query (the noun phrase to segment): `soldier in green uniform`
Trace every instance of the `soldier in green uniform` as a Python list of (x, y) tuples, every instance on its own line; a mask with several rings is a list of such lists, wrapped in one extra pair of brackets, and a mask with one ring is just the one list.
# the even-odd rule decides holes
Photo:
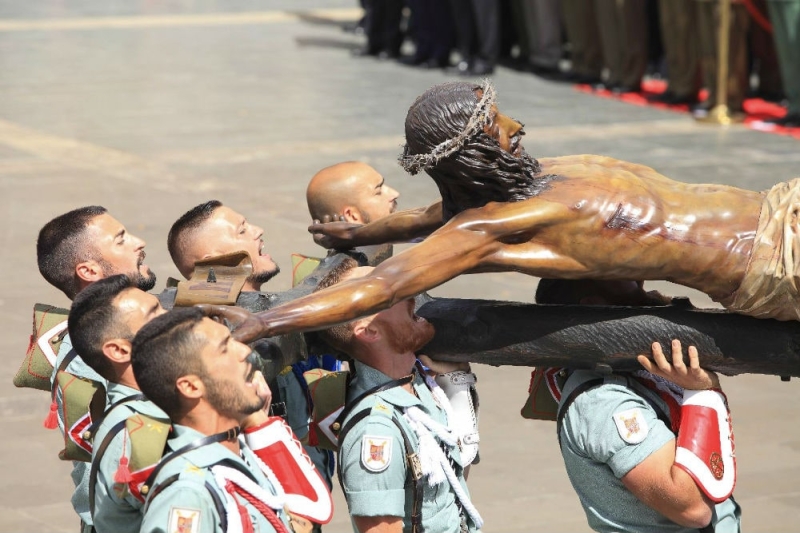
[[(470, 500), (464, 476), (464, 463), (459, 450), (462, 436), (452, 429), (452, 408), (444, 393), (416, 361), (415, 351), (429, 341), (433, 334), (433, 326), (413, 313), (414, 300), (406, 300), (380, 313), (326, 330), (323, 334), (328, 342), (352, 356), (355, 364), (355, 376), (348, 390), (346, 405), (339, 434), (339, 475), (356, 531), (363, 532), (377, 528), (387, 532), (424, 531), (431, 533), (450, 531), (474, 532), (482, 527), (482, 519)], [(371, 267), (356, 268), (356, 261), (348, 261), (333, 270), (318, 285), (323, 288), (367, 272)]]
[(616, 93), (626, 93), (640, 90), (641, 81), (647, 68), (648, 48), (646, 25), (646, 0), (594, 0), (595, 11), (597, 15), (604, 62), (610, 73), (605, 83), (608, 88)]
[(571, 47), (571, 55), (572, 65), (570, 73), (571, 81), (586, 84), (596, 84), (600, 82), (603, 68), (603, 56), (594, 2), (582, 0), (561, 0), (562, 15), (566, 34)]
[[(242, 292), (259, 292), (263, 285), (280, 272), (276, 262), (265, 251), (264, 230), (250, 221), (243, 215), (215, 200), (210, 200), (189, 210), (174, 223), (169, 233), (168, 246), (173, 261), (183, 276), (190, 279), (196, 261), (239, 251), (248, 251), (253, 263), (253, 273), (245, 282)], [(284, 415), (295, 434), (302, 439), (308, 433), (309, 413), (307, 397), (292, 367), (287, 367), (269, 383), (282, 408), (280, 414)], [(330, 489), (333, 466), (330, 452), (306, 445), (304, 450), (312, 459)]]
[(786, 127), (800, 127), (800, 0), (767, 0), (770, 18), (773, 26), (773, 31), (784, 89), (788, 102), (787, 115), (771, 122)]
[[(568, 376), (560, 392), (557, 422), (558, 439), (568, 475), (586, 513), (589, 526), (599, 532), (635, 532), (685, 533), (694, 532), (738, 533), (740, 529), (740, 508), (731, 495), (736, 479), (736, 465), (733, 458), (734, 446), (729, 413), (716, 375), (699, 368), (697, 351), (691, 346), (688, 351), (689, 366), (684, 365), (680, 342), (673, 341), (673, 358), (668, 360), (658, 343), (653, 344), (653, 362), (640, 355), (639, 360), (648, 371), (608, 373), (586, 370), (564, 371)], [(642, 282), (544, 279), (540, 282), (536, 296), (537, 303), (599, 305), (650, 305), (664, 298), (657, 293), (645, 293)]]
[[(77, 295), (70, 310), (69, 329), (75, 347), (82, 355), (83, 360), (107, 381), (107, 407), (101, 420), (93, 421), (97, 427), (93, 437), (93, 458), (89, 481), (94, 529), (99, 533), (137, 533), (140, 527), (144, 497), (140, 492), (140, 486), (161, 455), (169, 422), (165, 413), (142, 395), (134, 378), (130, 363), (131, 343), (136, 332), (151, 319), (165, 312), (156, 297), (135, 287), (127, 276), (116, 275), (93, 283)], [(126, 420), (137, 415), (142, 424), (149, 424), (148, 419), (160, 420), (166, 427), (154, 430), (147, 426), (136, 438), (156, 431), (165, 433), (163, 439), (155, 432), (153, 463), (143, 465), (131, 462), (134, 449), (132, 431), (138, 430), (140, 426), (130, 431), (126, 427)], [(145, 446), (151, 443), (145, 441), (137, 446)]]
[(282, 532), (291, 530), (285, 508), (285, 494), (272, 472), (239, 437), (240, 427), (250, 415), (263, 410), (270, 396), (269, 391), (249, 361), (250, 347), (234, 340), (225, 326), (205, 317), (196, 308), (181, 308), (155, 318), (142, 328), (133, 340), (132, 365), (135, 378), (145, 395), (168, 414), (173, 423), (173, 431), (168, 442), (170, 453), (165, 456), (151, 475), (141, 532), (213, 532), (236, 531)]
[[(109, 276), (122, 273), (128, 275), (142, 291), (147, 291), (155, 287), (156, 277), (145, 263), (144, 241), (131, 234), (101, 206), (87, 206), (70, 211), (53, 219), (43, 226), (39, 233), (37, 241), (37, 260), (39, 271), (48, 282), (60, 290), (71, 300), (83, 289), (94, 282)], [(83, 361), (80, 356), (73, 348), (68, 334), (60, 345), (50, 383), (55, 387), (56, 378), (59, 371), (65, 371), (79, 378), (99, 383), (105, 386), (105, 380)], [(92, 526), (88, 487), (89, 467), (87, 462), (73, 461), (72, 479), (76, 488), (72, 497), (73, 508), (80, 517), (82, 531), (90, 531)], [(64, 434), (64, 398), (57, 386), (53, 395), (58, 427)], [(74, 438), (90, 450), (90, 444), (83, 441), (81, 434)]]
[[(697, 29), (699, 40), (699, 58), (703, 84), (708, 90), (708, 99), (696, 109), (695, 116), (703, 116), (717, 104), (718, 51), (719, 23), (719, 2), (715, 0), (696, 0)], [(733, 0), (731, 7), (731, 20), (729, 36), (729, 57), (727, 87), (727, 106), (732, 111), (740, 113), (743, 109), (742, 105), (749, 87), (749, 79), (747, 37), (750, 19), (744, 4), (737, 0)]]
[(669, 104), (693, 104), (697, 102), (697, 95), (699, 88), (699, 77), (697, 53), (697, 42), (695, 24), (695, 9), (694, 0), (670, 0), (658, 2), (660, 18), (661, 34), (664, 47), (668, 78), (668, 86), (665, 92), (652, 99), (656, 101)]

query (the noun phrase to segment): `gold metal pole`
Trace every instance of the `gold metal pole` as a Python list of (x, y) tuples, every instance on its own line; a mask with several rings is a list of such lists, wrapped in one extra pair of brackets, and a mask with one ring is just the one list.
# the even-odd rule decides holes
[(728, 87), (729, 55), (731, 16), (731, 0), (720, 0), (720, 10), (717, 53), (717, 80), (716, 103), (707, 116), (696, 118), (700, 122), (723, 125), (727, 126), (732, 123), (742, 121), (744, 117), (741, 113), (732, 113), (727, 105)]

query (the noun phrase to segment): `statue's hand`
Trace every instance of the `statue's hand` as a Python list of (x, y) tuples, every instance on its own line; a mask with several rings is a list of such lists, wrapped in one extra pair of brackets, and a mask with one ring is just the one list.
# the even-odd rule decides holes
[(232, 335), (235, 340), (245, 343), (249, 343), (264, 336), (263, 328), (261, 322), (258, 317), (245, 309), (235, 306), (229, 306), (206, 304), (198, 304), (195, 306), (202, 310), (205, 316), (226, 324), (232, 331)]
[(352, 241), (354, 234), (354, 230), (362, 226), (362, 224), (344, 222), (343, 217), (326, 215), (322, 220), (315, 220), (308, 230), (313, 236), (315, 243), (327, 249), (349, 249), (353, 247)]
[(656, 341), (652, 346), (652, 361), (645, 355), (637, 355), (637, 360), (647, 371), (666, 379), (685, 389), (692, 390), (702, 390), (721, 387), (716, 373), (700, 368), (699, 357), (696, 347), (690, 346), (688, 350), (689, 366), (685, 365), (680, 341), (672, 340), (672, 363), (668, 361), (662, 350), (661, 345)]

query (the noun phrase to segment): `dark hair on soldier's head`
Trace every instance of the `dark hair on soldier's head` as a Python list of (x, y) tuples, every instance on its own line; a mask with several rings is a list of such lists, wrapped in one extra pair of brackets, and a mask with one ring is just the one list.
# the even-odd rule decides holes
[(183, 253), (185, 252), (182, 248), (183, 243), (190, 233), (202, 226), (213, 214), (216, 210), (224, 204), (217, 200), (211, 200), (194, 207), (182, 215), (172, 226), (169, 232), (167, 242), (169, 253), (174, 263), (183, 275), (187, 266), (183, 265)]
[(128, 326), (120, 321), (118, 311), (113, 301), (124, 291), (136, 287), (133, 282), (127, 275), (119, 274), (94, 282), (75, 296), (70, 311), (68, 321), (68, 329), (73, 346), (84, 362), (104, 378), (111, 381), (116, 379), (112, 364), (103, 352), (103, 344), (111, 339), (118, 338), (132, 340), (133, 335)]
[[(443, 200), (443, 218), (445, 222), (465, 209), (480, 207), (490, 202), (514, 202), (532, 197), (543, 191), (553, 176), (540, 176), (541, 168), (538, 161), (525, 152), (516, 157), (502, 149), (497, 141), (481, 130), (466, 141), (459, 151), (445, 158), (426, 170), (436, 183)], [(480, 90), (482, 86), (466, 82), (449, 82), (434, 86), (418, 97), (409, 110), (405, 122), (406, 145), (404, 149), (404, 157), (429, 153), (438, 145), (457, 136), (464, 131), (479, 101), (476, 91)]]
[(81, 262), (93, 259), (97, 259), (94, 247), (85, 237), (85, 231), (90, 222), (96, 217), (107, 212), (106, 208), (99, 206), (87, 206), (70, 211), (53, 219), (43, 226), (39, 233), (37, 241), (37, 259), (39, 271), (48, 282), (63, 292), (71, 300), (81, 290), (81, 283), (75, 272), (75, 267)]
[[(322, 339), (333, 347), (346, 353), (352, 356), (353, 340), (353, 331), (350, 323), (344, 323), (317, 332)], [(330, 270), (319, 282), (314, 290), (316, 292), (332, 286), (338, 284), (347, 273), (359, 266), (358, 262), (352, 258), (348, 257)]]
[(134, 337), (132, 349), (132, 367), (135, 379), (142, 393), (174, 420), (181, 412), (181, 396), (175, 384), (179, 378), (191, 374), (204, 375), (204, 366), (199, 356), (201, 341), (194, 333), (195, 328), (205, 317), (198, 308), (176, 308), (151, 320)]

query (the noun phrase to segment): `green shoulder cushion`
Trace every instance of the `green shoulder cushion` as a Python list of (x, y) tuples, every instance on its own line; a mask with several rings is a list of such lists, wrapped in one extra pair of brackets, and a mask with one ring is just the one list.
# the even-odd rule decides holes
[(528, 419), (555, 421), (557, 417), (558, 407), (558, 401), (553, 395), (551, 388), (556, 388), (559, 394), (566, 380), (560, 369), (546, 368), (541, 368), (537, 367), (531, 374), (531, 380), (530, 384), (529, 395), (521, 410), (521, 416)]
[(97, 394), (105, 396), (105, 388), (97, 382), (81, 378), (64, 371), (58, 371), (56, 378), (56, 385), (61, 392), (64, 418), (64, 438), (65, 446), (58, 456), (63, 460), (91, 462), (92, 445), (86, 438), (86, 432), (92, 424), (92, 419), (90, 408), (93, 397)]
[(311, 257), (295, 253), (291, 253), (292, 269), (292, 287), (296, 286), (300, 283), (319, 265), (322, 260), (321, 258)]
[(337, 450), (335, 433), (340, 429), (332, 426), (344, 407), (346, 398), (349, 373), (345, 371), (330, 371), (322, 369), (307, 370), (303, 375), (307, 383), (313, 406), (311, 421), (309, 425), (308, 444), (329, 450)]
[(33, 329), (26, 355), (13, 380), (14, 386), (30, 388), (47, 391), (51, 390), (50, 380), (54, 367), (59, 348), (66, 333), (68, 310), (44, 304), (38, 303), (34, 305), (33, 320)]

